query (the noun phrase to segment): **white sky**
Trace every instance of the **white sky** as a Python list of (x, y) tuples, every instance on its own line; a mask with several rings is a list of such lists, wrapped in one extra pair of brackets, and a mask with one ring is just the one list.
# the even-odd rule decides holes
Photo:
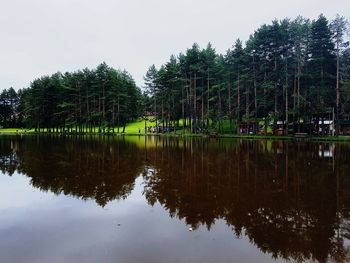
[(321, 13), (332, 19), (338, 13), (350, 19), (350, 0), (245, 0), (241, 1), (225, 0), (98, 0), (0, 0), (0, 90), (13, 86), (16, 89), (27, 87), (32, 80), (43, 75), (58, 72), (73, 71), (87, 67), (92, 68), (104, 61), (109, 65), (118, 68), (125, 69), (131, 73), (139, 86), (143, 86), (143, 76), (151, 64), (158, 66), (167, 61), (171, 54), (176, 54), (187, 49), (196, 41), (203, 48), (210, 41), (219, 53), (223, 53), (233, 44), (236, 38), (241, 38), (244, 42), (262, 23), (270, 23), (274, 18), (281, 19), (287, 17), (294, 18), (299, 15), (314, 19)]

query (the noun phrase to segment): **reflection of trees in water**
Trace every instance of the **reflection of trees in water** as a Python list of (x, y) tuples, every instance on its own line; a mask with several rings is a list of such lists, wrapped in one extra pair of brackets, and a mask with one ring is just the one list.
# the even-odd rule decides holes
[(298, 143), (241, 141), (238, 145), (229, 145), (224, 141), (209, 143), (202, 140), (192, 140), (182, 147), (159, 147), (148, 150), (149, 167), (144, 176), (146, 181), (145, 194), (148, 200), (152, 204), (158, 201), (169, 211), (170, 215), (185, 219), (188, 224), (195, 228), (203, 224), (210, 228), (216, 219), (224, 219), (238, 236), (244, 234), (264, 252), (270, 252), (274, 257), (291, 258), (298, 261), (312, 259), (324, 262), (330, 255), (332, 261), (345, 262), (349, 259), (349, 248), (344, 242), (349, 236), (349, 215), (350, 181), (346, 173), (350, 168), (349, 156), (350, 148), (346, 145), (337, 145), (334, 159), (319, 154), (319, 144)]
[(186, 140), (151, 138), (141, 147), (122, 139), (97, 140), (90, 137), (55, 138), (41, 137), (20, 138), (0, 139), (0, 170), (11, 175), (16, 170), (30, 177), (33, 185), (43, 190), (72, 195), (85, 199), (91, 198), (103, 206), (109, 201), (119, 198), (126, 198), (133, 189), (135, 178), (143, 172), (145, 183), (144, 193), (150, 205), (159, 202), (169, 212), (170, 216), (183, 219), (194, 228), (205, 224), (209, 230), (218, 218), (225, 220), (237, 236), (245, 235), (264, 252), (271, 253), (273, 257), (279, 257), (300, 261), (312, 259), (324, 262), (328, 260), (339, 262), (349, 261), (349, 247), (344, 243), (350, 239), (349, 217), (350, 213), (350, 181), (346, 172), (350, 170), (350, 146), (340, 144), (310, 144), (302, 142), (289, 143), (266, 141), (214, 140)]
[(57, 194), (62, 193), (79, 197), (83, 199), (94, 199), (99, 205), (103, 206), (108, 202), (115, 199), (126, 198), (133, 188), (135, 179), (140, 174), (142, 166), (141, 154), (137, 154), (138, 149), (134, 144), (130, 144), (122, 140), (108, 140), (100, 141), (90, 137), (73, 138), (69, 139), (56, 138), (53, 140), (47, 137), (35, 138), (37, 137), (31, 137), (24, 140), (15, 141), (11, 143), (16, 143), (16, 155), (19, 160), (17, 170), (31, 178), (31, 182), (33, 186), (45, 191), (51, 191)]
[(16, 153), (17, 144), (15, 140), (9, 140), (6, 138), (2, 137), (0, 137), (0, 170), (3, 174), (7, 174), (11, 176), (12, 176), (17, 169), (18, 169), (19, 163), (18, 157)]

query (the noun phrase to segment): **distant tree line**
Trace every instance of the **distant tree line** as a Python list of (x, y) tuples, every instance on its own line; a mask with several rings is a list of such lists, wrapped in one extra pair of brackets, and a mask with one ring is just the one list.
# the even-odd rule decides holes
[(22, 126), (24, 122), (23, 115), (23, 102), (22, 100), (23, 90), (19, 90), (17, 93), (11, 86), (11, 88), (3, 90), (0, 95), (0, 127), (3, 127), (8, 128), (6, 127), (16, 128)]
[(142, 96), (141, 92), (130, 75), (125, 71), (116, 70), (102, 63), (95, 69), (91, 70), (87, 69), (81, 70), (71, 73), (57, 73), (50, 76), (45, 76), (35, 80), (31, 83), (29, 88), (24, 89), (17, 92), (12, 88), (3, 90), (0, 96), (0, 104), (1, 110), (0, 122), (3, 127), (23, 127), (34, 128), (38, 131), (44, 129), (47, 131), (56, 132), (64, 130), (79, 132), (87, 132), (92, 131), (97, 128), (103, 132), (108, 131), (115, 132), (115, 126), (124, 130), (126, 124), (140, 116), (143, 112), (141, 104), (142, 100)]
[(318, 124), (326, 112), (334, 111), (333, 118), (337, 121), (350, 112), (350, 49), (346, 40), (347, 20), (339, 15), (330, 22), (321, 14), (316, 21), (300, 17), (294, 20), (286, 19), (281, 21), (275, 20), (269, 25), (263, 25), (252, 34), (244, 46), (239, 38), (224, 55), (218, 54), (210, 44), (203, 50), (196, 43), (184, 53), (170, 57), (170, 60), (158, 69), (152, 64), (145, 77), (145, 86), (147, 94), (145, 104), (149, 113), (156, 117), (156, 122), (164, 126), (173, 125), (178, 127), (181, 119), (185, 128), (195, 132), (215, 130), (221, 132), (239, 132), (239, 125), (242, 121), (260, 123), (264, 123), (265, 133), (269, 125), (275, 130), (278, 122), (282, 124), (286, 134), (293, 127), (294, 131), (309, 130), (312, 122)]
[(124, 132), (126, 123), (147, 115), (154, 120), (158, 131), (185, 130), (195, 133), (240, 133), (240, 123), (255, 123), (253, 132), (275, 132), (281, 126), (286, 135), (290, 129), (294, 132), (318, 132), (321, 123), (332, 114), (336, 125), (350, 113), (350, 50), (347, 33), (349, 29), (347, 19), (338, 15), (330, 23), (325, 16), (321, 15), (314, 21), (301, 17), (294, 19), (275, 20), (258, 28), (244, 45), (239, 38), (225, 54), (218, 54), (210, 43), (202, 50), (196, 43), (184, 53), (171, 56), (169, 61), (158, 68), (153, 65), (149, 68), (145, 76), (144, 95), (127, 72), (113, 69), (103, 63), (93, 70), (86, 69), (70, 73), (58, 73), (34, 80), (28, 88), (16, 92), (13, 88), (3, 90), (0, 96), (0, 127), (26, 127), (55, 132), (64, 129), (77, 132), (92, 131), (97, 128), (100, 132), (120, 130)]

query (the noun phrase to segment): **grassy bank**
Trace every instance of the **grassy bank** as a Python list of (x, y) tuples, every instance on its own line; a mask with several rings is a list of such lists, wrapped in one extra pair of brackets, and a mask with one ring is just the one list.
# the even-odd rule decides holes
[[(195, 134), (191, 133), (187, 130), (183, 131), (179, 130), (175, 132), (161, 133), (146, 133), (151, 136), (176, 137), (202, 137), (233, 138), (256, 139), (261, 139), (284, 140), (298, 140), (323, 141), (346, 141), (350, 142), (350, 136), (326, 136), (322, 137), (318, 136), (307, 136), (302, 138), (298, 138), (293, 136), (285, 136), (263, 135), (257, 135), (235, 134), (229, 134), (229, 133), (213, 135), (203, 134)], [(155, 122), (149, 120), (145, 122), (144, 120), (137, 120), (126, 125), (125, 132), (121, 134), (122, 128), (120, 128), (120, 134), (125, 135), (145, 135), (145, 124), (147, 127), (151, 126), (155, 126)], [(17, 134), (34, 134), (36, 133), (34, 129), (27, 129), (9, 128), (4, 129), (0, 129), (0, 134), (14, 135)], [(88, 132), (85, 134), (100, 134), (98, 128), (94, 128), (92, 133)], [(115, 128), (115, 132), (117, 132), (117, 128)], [(45, 129), (43, 133), (46, 133)], [(115, 133), (116, 135), (119, 133)]]

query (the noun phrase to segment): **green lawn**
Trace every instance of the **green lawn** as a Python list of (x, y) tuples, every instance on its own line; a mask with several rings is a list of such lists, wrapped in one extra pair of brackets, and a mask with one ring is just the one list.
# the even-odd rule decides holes
[[(227, 138), (236, 138), (259, 139), (276, 139), (283, 140), (294, 139), (294, 136), (278, 136), (266, 135), (268, 136), (260, 135), (243, 135), (245, 134), (239, 135), (230, 133), (230, 130), (235, 127), (230, 126), (229, 122), (223, 121), (222, 126), (224, 134), (221, 134), (220, 137)], [(145, 119), (139, 119), (139, 120), (126, 124), (125, 134), (130, 135), (145, 134)], [(350, 136), (343, 136), (333, 137), (329, 136), (321, 137), (315, 136), (311, 136), (307, 138), (313, 141), (350, 141)], [(0, 127), (0, 134), (13, 134), (34, 133), (34, 129), (29, 129), (11, 128), (1, 129)], [(156, 123), (155, 123), (154, 119), (149, 118), (146, 122), (146, 127), (152, 126), (154, 127)], [(191, 134), (188, 129), (187, 129), (183, 135), (186, 136), (198, 136), (200, 137), (204, 134)], [(174, 132), (163, 134), (166, 136), (170, 136), (174, 135)], [(182, 130), (178, 130), (177, 132), (179, 135), (182, 134)], [(98, 128), (95, 128), (93, 132), (98, 133)], [(122, 127), (120, 127), (119, 131), (122, 132)], [(180, 126), (182, 125), (182, 121), (180, 121)], [(117, 132), (117, 128), (115, 128), (115, 132)], [(161, 125), (161, 123), (158, 124)]]
[(12, 128), (0, 128), (0, 133), (25, 133), (23, 132), (29, 133), (34, 132), (34, 129), (28, 129)]
[[(144, 134), (145, 120), (140, 120), (142, 119), (135, 121), (127, 124), (126, 126), (125, 133), (128, 134), (138, 134), (140, 129), (141, 134)], [(0, 133), (25, 133), (23, 132), (31, 133), (35, 131), (34, 129), (29, 129), (11, 128), (0, 128)], [(155, 126), (155, 122), (147, 120), (147, 126)], [(93, 129), (95, 133), (98, 133), (98, 129), (97, 127)], [(119, 129), (119, 130), (121, 133), (123, 128), (121, 126)], [(117, 130), (117, 128), (115, 128), (115, 133)]]
[[(126, 126), (125, 133), (130, 134), (138, 134), (140, 128), (140, 133), (144, 134), (145, 122), (145, 120), (138, 120), (127, 124)], [(146, 121), (146, 125), (149, 126), (155, 126), (155, 122), (150, 121)]]

